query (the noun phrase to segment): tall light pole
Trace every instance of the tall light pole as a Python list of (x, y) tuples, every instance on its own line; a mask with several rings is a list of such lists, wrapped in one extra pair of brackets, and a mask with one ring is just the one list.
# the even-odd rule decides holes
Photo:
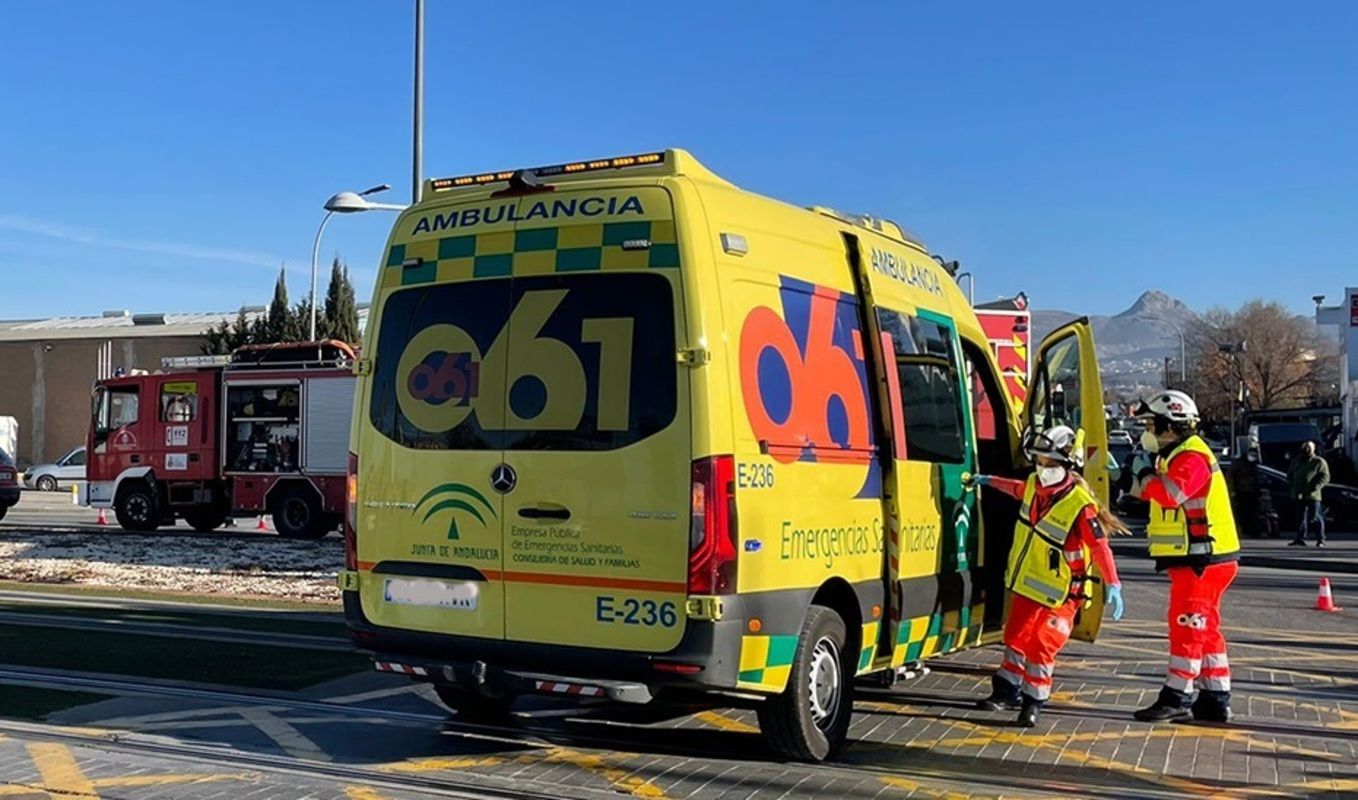
[(331, 217), (336, 213), (355, 213), (373, 210), (403, 211), (405, 207), (399, 205), (369, 202), (365, 197), (385, 191), (391, 187), (387, 184), (380, 184), (359, 193), (349, 192), (341, 192), (331, 197), (324, 205), (326, 212), (319, 227), (313, 243), (311, 262), (310, 313), (309, 341), (316, 341), (317, 313), (317, 290), (318, 256), (322, 235)]
[(423, 111), (424, 41), (424, 0), (415, 0), (413, 115), (412, 191), (412, 204), (417, 203), (421, 200), (422, 187)]

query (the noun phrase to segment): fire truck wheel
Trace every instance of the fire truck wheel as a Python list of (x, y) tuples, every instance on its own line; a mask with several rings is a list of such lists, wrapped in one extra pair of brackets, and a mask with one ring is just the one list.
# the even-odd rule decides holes
[(298, 487), (284, 490), (275, 500), (273, 504), (272, 516), (275, 528), (279, 535), (285, 538), (300, 539), (318, 539), (328, 534), (317, 494), (309, 487)]
[(115, 515), (119, 524), (124, 530), (136, 532), (154, 531), (159, 527), (161, 516), (156, 495), (153, 489), (145, 483), (137, 482), (125, 486), (121, 489), (114, 504)]
[(220, 527), (226, 522), (227, 512), (224, 508), (208, 506), (185, 511), (182, 515), (185, 522), (197, 532), (210, 532)]

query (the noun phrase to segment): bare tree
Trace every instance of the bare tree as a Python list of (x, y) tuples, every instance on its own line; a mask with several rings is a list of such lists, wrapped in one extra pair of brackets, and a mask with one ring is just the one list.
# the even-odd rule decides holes
[(1333, 347), (1322, 338), (1308, 319), (1292, 315), (1279, 303), (1253, 299), (1236, 311), (1217, 308), (1205, 313), (1189, 333), (1193, 374), (1190, 379), (1191, 389), (1205, 418), (1227, 420), (1234, 400), (1242, 410), (1259, 410), (1303, 406), (1322, 399), (1330, 391), (1325, 371), (1331, 368)]

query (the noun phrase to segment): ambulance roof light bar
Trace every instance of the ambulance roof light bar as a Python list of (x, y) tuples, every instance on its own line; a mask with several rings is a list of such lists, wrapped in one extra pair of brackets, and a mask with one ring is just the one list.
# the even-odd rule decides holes
[(530, 174), (538, 180), (561, 175), (571, 175), (587, 172), (657, 166), (665, 163), (666, 155), (664, 151), (611, 158), (583, 161), (532, 168), (493, 172), (437, 179), (430, 182), (434, 192), (507, 181)]

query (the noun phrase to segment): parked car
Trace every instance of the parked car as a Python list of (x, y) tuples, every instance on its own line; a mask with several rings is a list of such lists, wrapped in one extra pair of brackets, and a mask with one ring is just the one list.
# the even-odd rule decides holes
[[(1261, 465), (1258, 469), (1260, 487), (1269, 493), (1271, 503), (1279, 518), (1280, 529), (1285, 533), (1295, 533), (1299, 525), (1298, 509), (1291, 495), (1288, 477), (1284, 471)], [(1322, 492), (1322, 503), (1327, 522), (1344, 529), (1352, 529), (1358, 521), (1358, 487), (1332, 483), (1325, 486)]]
[(1110, 429), (1108, 435), (1110, 444), (1124, 444), (1130, 447), (1135, 443), (1129, 431), (1120, 429)]
[(86, 448), (82, 446), (68, 451), (54, 462), (33, 467), (25, 475), (25, 485), (41, 491), (55, 491), (64, 486), (69, 486), (86, 479)]
[(0, 449), (0, 520), (5, 517), (9, 509), (17, 503), (20, 497), (20, 489), (15, 461), (5, 450)]

